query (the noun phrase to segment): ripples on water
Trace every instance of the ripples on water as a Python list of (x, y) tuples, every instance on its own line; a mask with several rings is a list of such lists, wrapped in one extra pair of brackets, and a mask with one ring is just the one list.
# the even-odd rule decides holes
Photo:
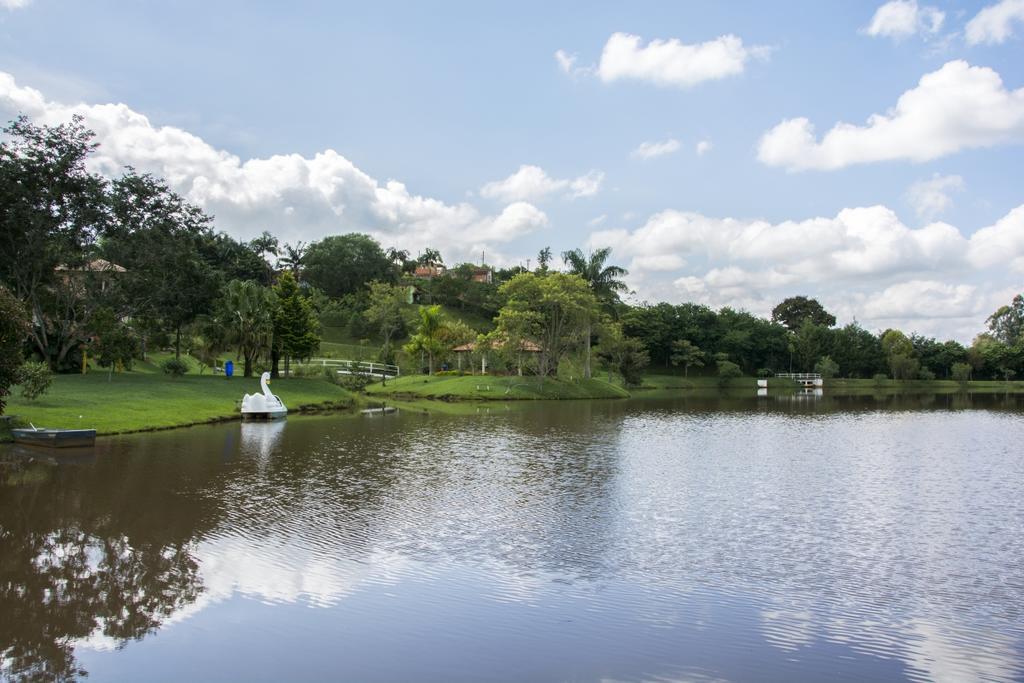
[(120, 639), (99, 629), (75, 641), (78, 660), (94, 680), (146, 678), (416, 680), (868, 680), (1009, 681), (1024, 678), (1024, 460), (1020, 452), (1024, 423), (1020, 411), (766, 410), (763, 403), (727, 411), (662, 401), (490, 407), (468, 416), (423, 415), (411, 410), (385, 417), (295, 419), (286, 424), (228, 426), (116, 440), (90, 464), (59, 468), (49, 483), (18, 485), (18, 510), (41, 504), (28, 490), (52, 487), (64, 497), (102, 497), (87, 513), (72, 504), (49, 527), (102, 529), (96, 518), (143, 515), (155, 505), (164, 521), (118, 531), (132, 544), (185, 549), (198, 567), (187, 599), (180, 599), (139, 635), (158, 634), (113, 652)]

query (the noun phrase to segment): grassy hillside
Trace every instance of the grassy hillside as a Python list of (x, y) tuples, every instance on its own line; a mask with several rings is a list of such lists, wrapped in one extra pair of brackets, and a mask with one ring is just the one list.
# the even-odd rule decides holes
[(504, 400), (625, 398), (630, 395), (622, 388), (597, 379), (571, 381), (563, 379), (532, 377), (452, 376), (437, 376), (411, 375), (387, 381), (387, 385), (375, 384), (366, 388), (369, 396), (386, 396), (410, 398), (430, 398), (452, 400)]

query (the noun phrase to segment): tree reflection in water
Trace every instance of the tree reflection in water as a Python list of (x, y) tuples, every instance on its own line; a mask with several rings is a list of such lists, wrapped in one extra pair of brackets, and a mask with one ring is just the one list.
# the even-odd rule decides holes
[[(88, 675), (79, 665), (73, 652), (78, 641), (101, 637), (121, 647), (156, 630), (173, 612), (195, 601), (203, 589), (194, 557), (193, 533), (180, 525), (183, 516), (194, 521), (209, 517), (203, 506), (151, 484), (145, 491), (132, 490), (143, 478), (140, 460), (121, 461), (119, 470), (109, 467), (84, 468), (25, 459), (17, 454), (8, 454), (0, 464), (0, 615), (0, 677), (15, 681), (67, 681)], [(160, 521), (178, 519), (168, 530)]]

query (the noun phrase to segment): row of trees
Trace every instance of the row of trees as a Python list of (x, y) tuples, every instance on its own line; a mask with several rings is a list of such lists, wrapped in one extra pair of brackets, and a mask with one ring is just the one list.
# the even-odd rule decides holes
[(80, 369), (84, 353), (104, 366), (127, 365), (153, 347), (173, 347), (176, 358), (186, 351), (210, 363), (226, 350), (234, 350), (248, 376), (262, 362), (274, 370), (317, 352), (319, 324), (342, 328), (350, 338), (379, 340), (382, 358), (421, 357), (428, 372), (452, 358), (451, 348), (471, 342), (496, 354), (510, 371), (555, 375), (566, 357), (578, 356), (583, 378), (592, 376), (598, 363), (635, 381), (645, 364), (691, 372), (765, 373), (814, 370), (851, 377), (869, 377), (882, 373), (898, 378), (970, 376), (1005, 379), (1024, 372), (1024, 301), (1019, 297), (995, 313), (972, 347), (892, 330), (873, 333), (854, 323), (842, 327), (814, 298), (792, 297), (779, 304), (768, 319), (728, 307), (717, 310), (696, 303), (626, 305), (621, 299), (626, 271), (612, 264), (609, 248), (587, 253), (577, 249), (561, 254), (564, 269), (557, 271), (551, 249), (543, 248), (532, 271), (520, 267), (489, 271), (482, 279), (480, 266), (458, 263), (442, 276), (414, 277), (418, 267), (436, 276), (444, 262), (438, 250), (427, 249), (414, 258), (405, 249), (388, 249), (365, 234), (333, 235), (313, 243), (281, 244), (269, 231), (246, 243), (214, 230), (212, 218), (170, 190), (161, 179), (129, 169), (112, 181), (90, 171), (89, 160), (97, 146), (79, 118), (61, 126), (36, 126), (24, 116), (6, 126), (0, 146), (0, 278), (22, 315), (4, 334), (24, 337), (20, 355), (33, 355), (57, 371)]
[[(128, 169), (112, 182), (89, 170), (89, 159), (96, 149), (92, 134), (78, 118), (61, 126), (36, 126), (24, 116), (6, 126), (0, 150), (0, 281), (15, 297), (30, 323), (25, 330), (26, 351), (47, 363), (55, 371), (80, 369), (86, 353), (103, 365), (128, 364), (152, 345), (172, 344), (178, 359), (184, 345), (210, 354), (235, 346), (246, 361), (246, 374), (259, 354), (286, 358), (308, 355), (316, 349), (318, 322), (311, 302), (289, 270), (278, 278), (265, 256), (277, 253), (277, 241), (267, 233), (247, 244), (212, 229), (212, 218), (170, 190), (163, 180)], [(286, 245), (285, 254), (294, 258), (299, 250)]]
[(642, 342), (657, 366), (705, 367), (711, 360), (726, 358), (740, 366), (744, 373), (764, 375), (776, 372), (822, 372), (827, 375), (867, 378), (883, 373), (896, 379), (974, 378), (1007, 379), (1024, 374), (1024, 299), (1018, 294), (1010, 304), (999, 309), (988, 319), (989, 331), (978, 336), (969, 348), (953, 340), (941, 341), (930, 337), (889, 329), (874, 334), (855, 322), (836, 328), (835, 319), (816, 300), (801, 296), (788, 298), (775, 308), (770, 320), (726, 307), (716, 311), (704, 305), (690, 303), (675, 305), (664, 303), (628, 308), (622, 317), (625, 331)]

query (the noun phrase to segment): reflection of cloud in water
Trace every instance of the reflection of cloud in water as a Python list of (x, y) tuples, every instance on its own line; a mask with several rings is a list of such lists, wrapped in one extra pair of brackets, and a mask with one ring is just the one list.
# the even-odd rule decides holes
[[(167, 620), (171, 624), (236, 595), (329, 608), (356, 594), (408, 582), (428, 583), (468, 568), (485, 576), (472, 589), (437, 585), (430, 592), (540, 608), (558, 616), (580, 608), (582, 628), (609, 634), (622, 623), (673, 639), (695, 624), (717, 634), (724, 658), (759, 647), (791, 662), (808, 661), (837, 652), (888, 660), (911, 678), (941, 681), (1010, 680), (1020, 676), (1020, 613), (1011, 605), (1020, 585), (1013, 540), (994, 532), (1018, 480), (991, 474), (1006, 470), (989, 450), (966, 457), (953, 451), (972, 448), (973, 440), (957, 430), (988, 418), (959, 423), (948, 414), (831, 415), (797, 421), (786, 415), (645, 413), (617, 421), (588, 420), (579, 433), (558, 424), (466, 421), (445, 432), (429, 421), (372, 421), (375, 431), (336, 436), (329, 449), (320, 441), (299, 457), (284, 447), (272, 467), (261, 467), (279, 445), (284, 424), (242, 424), (242, 451), (259, 463), (216, 492), (227, 511), (217, 531), (200, 541), (195, 551), (206, 592)], [(705, 680), (698, 676), (671, 674), (654, 680)]]
[(813, 642), (818, 631), (818, 626), (814, 624), (812, 611), (806, 607), (800, 607), (791, 602), (772, 609), (766, 609), (761, 611), (763, 634), (769, 643), (785, 651), (794, 651)]
[(244, 455), (255, 458), (262, 463), (266, 462), (272, 453), (278, 446), (281, 440), (286, 424), (285, 419), (265, 422), (241, 422), (240, 427), (240, 448)]
[(1014, 681), (1020, 673), (1014, 638), (995, 630), (978, 626), (969, 629), (959, 626), (956, 616), (944, 621), (934, 615), (927, 620), (913, 619), (905, 623), (886, 622), (865, 614), (858, 620), (831, 618), (815, 613), (823, 605), (807, 595), (808, 602), (802, 606), (795, 599), (784, 607), (762, 610), (763, 630), (766, 641), (785, 652), (794, 652), (820, 641), (846, 644), (854, 651), (881, 657), (897, 657), (909, 667), (908, 675), (911, 679), (950, 683), (966, 681)]
[(948, 624), (931, 623), (921, 620), (914, 620), (907, 626), (911, 636), (907, 642), (906, 661), (910, 667), (924, 674), (923, 679), (939, 683), (956, 683), (964, 681), (989, 681), (1014, 680), (1021, 672), (1016, 657), (1013, 638), (993, 630), (966, 629), (958, 628), (952, 618)]
[(229, 540), (198, 548), (197, 555), (202, 565), (202, 574), (210, 599), (217, 601), (238, 593), (270, 602), (294, 603), (301, 600), (318, 607), (333, 606), (366, 582), (385, 584), (395, 582), (407, 560), (392, 554), (372, 554), (361, 561), (315, 552), (291, 544), (274, 542), (284, 539), (268, 539), (266, 544), (254, 545), (246, 541)]

